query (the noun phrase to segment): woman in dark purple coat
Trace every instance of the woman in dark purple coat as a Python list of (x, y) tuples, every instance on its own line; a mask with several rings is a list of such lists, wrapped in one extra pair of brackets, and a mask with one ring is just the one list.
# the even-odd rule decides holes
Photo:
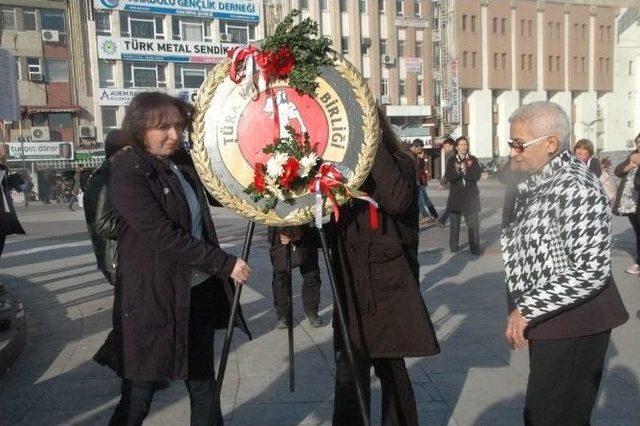
[[(368, 403), (370, 391), (370, 368), (380, 378), (382, 390), (382, 424), (387, 425), (418, 425), (415, 399), (404, 360), (405, 357), (423, 357), (439, 353), (439, 345), (426, 307), (419, 288), (418, 235), (417, 164), (413, 155), (400, 145), (384, 116), (380, 113), (382, 137), (371, 172), (361, 189), (370, 194), (379, 204), (379, 230), (370, 229), (368, 204), (356, 200), (340, 208), (339, 220), (329, 234), (337, 279), (345, 305), (350, 340), (360, 369), (359, 374)], [(334, 317), (334, 337), (337, 365), (333, 420), (334, 425), (361, 425), (361, 420), (356, 395), (354, 375), (343, 351), (337, 319)]]
[(225, 327), (229, 312), (229, 278), (240, 284), (246, 283), (251, 270), (245, 262), (225, 252), (220, 248), (209, 210), (206, 195), (188, 155), (182, 148), (182, 135), (189, 122), (190, 107), (181, 101), (165, 94), (148, 92), (137, 95), (130, 104), (122, 126), (131, 148), (115, 158), (112, 165), (110, 184), (113, 206), (123, 223), (118, 232), (118, 268), (115, 289), (114, 311), (119, 314), (119, 322), (114, 321), (115, 331), (120, 338), (122, 397), (111, 420), (111, 425), (139, 425), (146, 416), (158, 383), (179, 379), (185, 380), (191, 401), (191, 424), (207, 424), (215, 386), (213, 360), (214, 328)]

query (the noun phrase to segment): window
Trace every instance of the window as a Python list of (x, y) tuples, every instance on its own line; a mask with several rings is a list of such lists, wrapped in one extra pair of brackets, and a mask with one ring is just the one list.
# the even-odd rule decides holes
[(378, 0), (378, 9), (381, 14), (385, 12), (385, 0)]
[(404, 79), (400, 79), (399, 84), (399, 96), (402, 96), (400, 97), (406, 96), (406, 80)]
[(396, 14), (397, 16), (401, 16), (404, 15), (404, 0), (397, 0), (396, 3)]
[(553, 71), (552, 66), (553, 56), (550, 55), (548, 58), (548, 71), (551, 72)]
[(15, 30), (16, 28), (15, 9), (12, 7), (4, 7), (1, 9), (1, 20), (0, 24), (1, 24), (0, 28), (4, 30)]
[(320, 0), (320, 9), (321, 11), (325, 11), (328, 10), (327, 4), (327, 0)]
[(166, 84), (164, 72), (164, 65), (143, 64), (131, 63), (123, 63), (124, 79), (124, 87), (147, 88), (166, 87)]
[(363, 38), (362, 42), (361, 47), (362, 54), (368, 56), (370, 52), (371, 42), (370, 38)]
[(416, 93), (418, 97), (422, 97), (423, 95), (423, 86), (424, 86), (422, 78), (417, 80)]
[(611, 26), (606, 26), (606, 39), (607, 41), (611, 41), (612, 40), (611, 35)]
[(586, 40), (587, 39), (586, 32), (586, 26), (587, 25), (583, 24), (581, 26), (581, 38), (582, 40)]
[(30, 81), (31, 80), (33, 79), (35, 74), (41, 74), (42, 72), (41, 68), (40, 59), (38, 58), (34, 58), (30, 57), (32, 58), (27, 58), (27, 67)]
[(471, 17), (471, 32), (475, 32), (476, 30), (476, 17), (477, 16), (473, 15)]
[(46, 78), (48, 82), (69, 82), (69, 68), (67, 60), (50, 59), (46, 58), (45, 61)]
[(580, 40), (579, 27), (579, 25), (578, 24), (574, 24), (574, 32), (573, 39), (578, 40)]
[(367, 6), (367, 1), (365, 0), (360, 0), (359, 3), (359, 12), (362, 14), (366, 14), (368, 9)]
[(64, 12), (61, 10), (45, 9), (40, 10), (41, 20), (41, 25), (42, 29), (47, 30), (55, 30), (61, 33), (65, 33), (65, 23)]
[(603, 59), (601, 56), (599, 59), (599, 72), (602, 73), (603, 69)]
[(610, 58), (606, 58), (606, 73), (609, 74), (610, 72)]
[(467, 51), (463, 51), (463, 67), (467, 68), (467, 61), (468, 63), (467, 57), (468, 59), (468, 53)]
[(299, 0), (299, 6), (301, 10), (307, 10), (308, 8), (308, 0)]
[(473, 51), (471, 57), (472, 55), (472, 68), (476, 69), (476, 62), (477, 52)]
[(533, 33), (533, 22), (532, 20), (528, 20), (528, 36), (531, 37)]
[(37, 114), (33, 114), (29, 117), (31, 117), (30, 122), (31, 120), (31, 126), (47, 126), (47, 115), (43, 113), (35, 113)]
[(585, 73), (585, 57), (581, 57), (581, 72), (584, 73)]
[(349, 38), (347, 37), (341, 37), (341, 52), (343, 55), (347, 55), (349, 52)]
[(176, 64), (175, 69), (175, 80), (176, 88), (199, 88), (202, 84), (206, 75), (206, 69), (193, 66), (182, 65)]
[(245, 44), (255, 39), (255, 26), (241, 23), (232, 23), (220, 21), (220, 32), (226, 34), (230, 37), (230, 43)]
[(556, 56), (556, 71), (560, 72), (561, 62), (561, 58), (560, 56)]
[(561, 25), (560, 23), (556, 23), (556, 38), (559, 39), (560, 39), (561, 29)]
[(113, 63), (109, 61), (102, 60), (98, 60), (99, 82), (99, 87), (103, 88), (110, 87), (115, 87), (115, 82), (113, 74)]
[(493, 58), (493, 68), (494, 70), (498, 68), (498, 57), (499, 57), (498, 53), (494, 53)]
[(405, 51), (404, 53), (405, 41), (403, 40), (398, 40), (397, 53), (398, 57), (404, 57)]
[(163, 17), (151, 17), (120, 13), (121, 36), (126, 37), (160, 39), (164, 37), (163, 21)]
[(493, 24), (492, 26), (493, 34), (497, 34), (498, 28), (498, 18), (494, 17), (492, 22)]
[(175, 17), (172, 17), (173, 37), (176, 39), (186, 41), (211, 41), (210, 32), (210, 26), (208, 22), (198, 21), (196, 22)]
[(520, 35), (523, 36), (525, 35), (525, 20), (521, 20), (520, 23)]
[(533, 71), (533, 55), (529, 54), (531, 55), (528, 55), (528, 69), (529, 71)]
[(340, 12), (346, 12), (347, 10), (347, 4), (346, 0), (339, 0), (339, 8)]
[(506, 34), (506, 18), (502, 18), (501, 21), (501, 33), (502, 35)]
[(386, 41), (385, 39), (381, 39), (380, 42), (380, 54), (383, 55), (387, 53), (386, 45)]
[(117, 117), (118, 107), (101, 107), (102, 122), (102, 126), (103, 134), (107, 135), (110, 131), (118, 129), (118, 121)]
[(95, 15), (95, 19), (96, 31), (98, 35), (111, 35), (110, 13), (106, 12), (96, 11)]
[(467, 29), (467, 15), (462, 15), (462, 31), (466, 31)]
[(388, 95), (388, 79), (384, 78), (382, 78), (381, 81), (381, 95)]
[(415, 56), (419, 58), (422, 57), (422, 41), (416, 41), (415, 48)]
[(48, 116), (49, 129), (68, 129), (73, 128), (73, 119), (71, 113), (49, 113)]
[(573, 56), (573, 66), (574, 72), (578, 73), (578, 58), (577, 56)]
[(27, 31), (35, 31), (37, 30), (37, 26), (36, 11), (35, 9), (23, 9), (23, 22), (24, 30)]
[(605, 26), (601, 25), (599, 27), (599, 39), (600, 41), (604, 41), (604, 27)]
[(525, 55), (521, 55), (520, 67), (524, 72), (525, 68)]
[(422, 16), (421, 7), (421, 1), (419, 0), (414, 0), (414, 16), (416, 17), (420, 17)]

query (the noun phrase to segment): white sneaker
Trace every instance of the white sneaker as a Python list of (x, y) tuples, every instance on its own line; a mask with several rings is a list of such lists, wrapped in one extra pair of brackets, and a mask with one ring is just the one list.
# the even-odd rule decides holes
[(629, 274), (640, 274), (640, 265), (636, 264), (633, 264), (626, 269), (625, 272)]

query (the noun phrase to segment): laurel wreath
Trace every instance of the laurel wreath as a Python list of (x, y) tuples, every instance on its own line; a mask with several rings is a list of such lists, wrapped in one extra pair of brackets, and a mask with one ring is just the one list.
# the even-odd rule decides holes
[[(230, 59), (226, 58), (215, 69), (208, 74), (197, 95), (194, 105), (194, 118), (192, 122), (191, 136), (192, 144), (191, 154), (195, 166), (205, 187), (217, 201), (229, 208), (238, 214), (251, 220), (274, 226), (289, 226), (307, 224), (313, 220), (315, 211), (313, 206), (301, 207), (282, 217), (273, 210), (264, 212), (255, 204), (230, 192), (224, 183), (211, 169), (211, 162), (204, 143), (205, 133), (204, 128), (206, 112), (217, 88), (228, 75), (229, 69), (231, 63)], [(332, 52), (335, 56), (335, 69), (351, 85), (357, 100), (363, 112), (363, 129), (364, 140), (361, 146), (356, 166), (346, 185), (349, 189), (356, 190), (362, 185), (371, 170), (378, 144), (379, 130), (377, 108), (374, 99), (366, 82), (352, 64), (339, 55)], [(325, 214), (329, 214), (331, 210), (331, 200), (326, 200), (324, 207)], [(340, 205), (349, 198), (337, 193), (337, 201)]]

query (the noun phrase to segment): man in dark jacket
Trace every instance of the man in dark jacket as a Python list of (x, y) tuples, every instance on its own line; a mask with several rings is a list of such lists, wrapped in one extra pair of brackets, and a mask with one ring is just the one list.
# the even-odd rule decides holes
[(271, 245), (270, 255), (273, 268), (273, 289), (274, 301), (277, 317), (277, 328), (282, 329), (287, 327), (286, 317), (289, 307), (289, 299), (287, 293), (287, 273), (285, 265), (286, 249), (286, 244), (292, 244), (291, 259), (293, 268), (299, 267), (303, 280), (302, 293), (303, 305), (308, 321), (312, 327), (319, 327), (323, 325), (318, 315), (318, 310), (320, 299), (320, 288), (321, 284), (318, 257), (319, 236), (316, 230), (308, 225), (303, 226), (283, 227), (268, 227), (268, 234)]
[(4, 163), (5, 157), (0, 153), (0, 182), (1, 186), (0, 195), (0, 256), (2, 255), (7, 235), (18, 234), (26, 234), (18, 220), (11, 196), (11, 190), (19, 187), (22, 182), (22, 178), (17, 174), (9, 175), (9, 169)]
[[(121, 130), (114, 130), (108, 134), (105, 140), (105, 149), (106, 159), (95, 173), (88, 183), (84, 197), (84, 213), (98, 268), (104, 275), (111, 285), (116, 286), (117, 262), (118, 264), (117, 247), (118, 218), (114, 213), (109, 193), (108, 184), (110, 176), (111, 162), (115, 154), (126, 144)], [(102, 365), (108, 366), (116, 372), (120, 370), (117, 344), (119, 340), (112, 329), (103, 345), (94, 356), (94, 360)], [(114, 323), (119, 321), (119, 314), (115, 308), (112, 315)]]

